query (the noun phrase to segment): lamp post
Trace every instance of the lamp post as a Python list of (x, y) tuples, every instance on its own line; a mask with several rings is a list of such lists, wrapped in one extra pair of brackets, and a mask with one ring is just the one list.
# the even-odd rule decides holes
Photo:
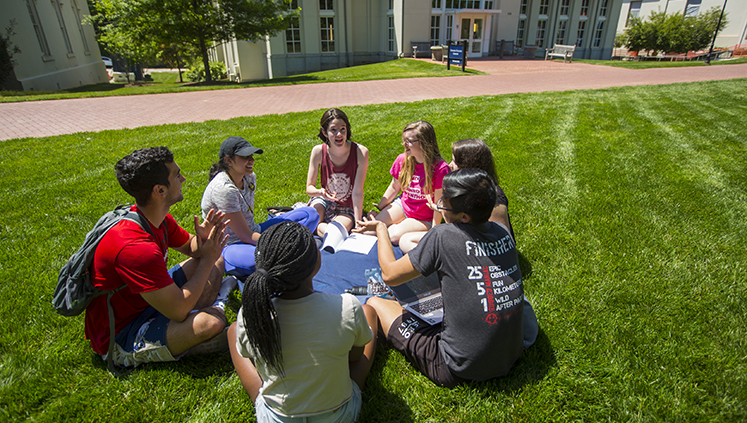
[(720, 26), (723, 16), (725, 10), (726, 4), (728, 0), (724, 0), (724, 4), (715, 30), (710, 48), (707, 57), (706, 57), (704, 62), (709, 65), (710, 63), (710, 59), (713, 49), (715, 42), (715, 40), (719, 31)]

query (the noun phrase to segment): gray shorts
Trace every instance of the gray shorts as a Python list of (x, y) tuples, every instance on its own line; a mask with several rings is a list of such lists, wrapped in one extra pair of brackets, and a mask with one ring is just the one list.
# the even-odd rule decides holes
[(325, 209), (325, 213), (324, 217), (320, 221), (328, 223), (332, 221), (336, 216), (342, 215), (346, 215), (355, 221), (354, 212), (353, 207), (347, 207), (339, 206), (338, 203), (326, 199), (321, 197), (314, 197), (309, 201), (309, 206), (313, 207), (317, 204), (321, 205)]

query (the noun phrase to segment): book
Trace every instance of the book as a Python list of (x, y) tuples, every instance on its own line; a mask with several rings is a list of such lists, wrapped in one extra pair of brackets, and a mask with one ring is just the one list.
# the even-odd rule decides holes
[(377, 237), (370, 235), (365, 235), (357, 233), (349, 234), (344, 226), (337, 222), (331, 222), (327, 227), (321, 250), (327, 251), (331, 253), (342, 251), (348, 251), (361, 254), (369, 254), (372, 248), (377, 243)]

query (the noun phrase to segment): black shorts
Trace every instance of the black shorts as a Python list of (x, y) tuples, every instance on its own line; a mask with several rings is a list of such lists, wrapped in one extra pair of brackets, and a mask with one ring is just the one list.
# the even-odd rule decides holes
[(441, 329), (441, 324), (431, 326), (405, 310), (402, 315), (395, 319), (387, 336), (387, 340), (392, 344), (394, 348), (402, 353), (412, 365), (437, 385), (452, 388), (466, 380), (453, 374), (445, 362), (440, 351), (439, 344)]

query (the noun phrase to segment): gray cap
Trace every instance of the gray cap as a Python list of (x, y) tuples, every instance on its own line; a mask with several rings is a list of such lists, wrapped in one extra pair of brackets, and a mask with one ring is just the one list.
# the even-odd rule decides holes
[(219, 159), (221, 159), (235, 155), (244, 156), (249, 156), (255, 154), (262, 154), (263, 150), (253, 146), (242, 137), (232, 136), (223, 141), (219, 153)]

